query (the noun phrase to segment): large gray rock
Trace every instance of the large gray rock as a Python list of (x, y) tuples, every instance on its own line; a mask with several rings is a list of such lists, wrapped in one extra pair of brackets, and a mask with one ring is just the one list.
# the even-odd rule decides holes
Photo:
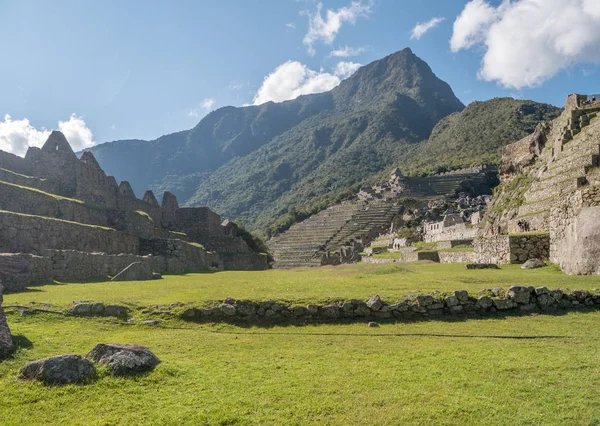
[(149, 262), (134, 262), (121, 271), (120, 273), (113, 277), (111, 281), (131, 281), (152, 280), (153, 278), (151, 267)]
[(37, 380), (47, 384), (66, 384), (79, 383), (91, 379), (95, 377), (95, 370), (92, 363), (78, 355), (60, 355), (28, 363), (21, 369), (19, 374), (21, 378), (31, 380)]
[(86, 357), (102, 365), (107, 365), (111, 372), (117, 375), (121, 375), (134, 374), (153, 370), (162, 361), (146, 347), (133, 344), (100, 343), (89, 352)]
[(2, 297), (3, 288), (0, 284), (0, 360), (1, 360), (9, 356), (14, 352), (15, 348), (12, 340), (12, 336), (6, 320), (3, 308), (1, 307), (3, 300), (3, 295)]
[(558, 242), (559, 263), (561, 268), (566, 274), (585, 275), (600, 274), (600, 222), (598, 219), (600, 216), (600, 207), (581, 208), (577, 215), (565, 229), (565, 237)]
[(528, 259), (521, 267), (521, 269), (533, 269), (543, 267), (545, 266), (545, 263), (540, 259)]

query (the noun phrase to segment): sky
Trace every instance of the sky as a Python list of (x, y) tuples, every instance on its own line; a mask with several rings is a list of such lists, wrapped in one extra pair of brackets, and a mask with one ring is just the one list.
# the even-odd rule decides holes
[(194, 127), (210, 111), (228, 105), (240, 106), (286, 100), (305, 94), (330, 90), (361, 66), (407, 47), (429, 64), (438, 77), (449, 83), (462, 103), (508, 96), (563, 106), (565, 96), (571, 93), (600, 93), (600, 0), (322, 0), (175, 0), (102, 0), (0, 0), (0, 149), (23, 156), (28, 146), (41, 146), (51, 129), (61, 129), (76, 150), (119, 139), (154, 139), (162, 135)]

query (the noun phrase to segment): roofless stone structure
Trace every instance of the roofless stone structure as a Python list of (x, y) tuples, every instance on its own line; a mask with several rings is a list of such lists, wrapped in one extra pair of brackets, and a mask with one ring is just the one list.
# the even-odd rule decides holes
[(267, 269), (267, 255), (254, 252), (242, 238), (242, 231), (231, 223), (224, 229), (220, 216), (206, 208), (180, 208), (174, 195), (165, 191), (161, 206), (152, 192), (147, 190), (142, 200), (137, 198), (127, 181), (118, 184), (115, 178), (105, 174), (91, 152), (85, 152), (78, 159), (62, 132), (54, 131), (42, 148), (31, 147), (23, 158), (0, 150), (0, 279), (8, 292), (18, 290), (31, 283), (59, 280), (64, 281), (113, 276), (133, 262), (142, 261), (151, 263), (153, 271), (163, 273), (180, 273), (211, 268), (226, 269)]

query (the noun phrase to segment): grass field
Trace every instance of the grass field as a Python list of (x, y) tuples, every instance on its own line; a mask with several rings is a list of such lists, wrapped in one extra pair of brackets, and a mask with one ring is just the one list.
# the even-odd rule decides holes
[[(526, 424), (581, 425), (600, 424), (600, 311), (580, 311), (559, 315), (536, 315), (447, 321), (383, 322), (379, 328), (369, 328), (363, 323), (316, 324), (304, 326), (243, 327), (224, 324), (195, 324), (170, 320), (162, 328), (120, 324), (101, 318), (87, 319), (45, 314), (21, 316), (9, 309), (8, 321), (21, 347), (14, 358), (0, 364), (0, 425), (59, 424), (105, 425), (128, 424), (392, 424), (505, 425)], [(145, 304), (193, 301), (202, 304), (225, 297), (303, 301), (321, 301), (333, 298), (367, 297), (375, 293), (393, 299), (414, 290), (480, 289), (515, 284), (546, 285), (550, 287), (589, 288), (600, 287), (598, 277), (566, 277), (550, 267), (528, 272), (510, 266), (499, 271), (466, 271), (459, 265), (414, 264), (379, 267), (364, 265), (314, 270), (197, 274), (151, 282), (70, 284), (36, 287), (30, 292), (5, 296), (6, 306), (34, 301), (65, 305), (74, 300), (95, 300)], [(152, 374), (118, 379), (102, 372), (96, 382), (83, 386), (46, 387), (17, 379), (18, 369), (29, 360), (65, 353), (86, 354), (98, 342), (138, 343), (149, 347), (164, 361)]]
[(534, 270), (521, 270), (518, 265), (503, 266), (501, 270), (467, 270), (460, 264), (414, 263), (407, 264), (371, 265), (361, 264), (333, 267), (300, 269), (292, 271), (280, 270), (207, 273), (178, 276), (166, 276), (161, 280), (146, 282), (111, 282), (50, 285), (31, 287), (29, 292), (5, 295), (5, 304), (26, 304), (32, 301), (63, 306), (75, 301), (89, 300), (113, 303), (124, 303), (138, 306), (182, 302), (193, 302), (200, 305), (232, 297), (238, 299), (267, 300), (271, 299), (297, 303), (322, 302), (355, 298), (367, 299), (377, 293), (385, 300), (395, 300), (414, 291), (450, 291), (463, 289), (474, 292), (487, 288), (502, 287), (507, 288), (512, 285), (545, 286), (550, 288), (589, 289), (600, 287), (600, 276), (567, 276), (552, 266)]

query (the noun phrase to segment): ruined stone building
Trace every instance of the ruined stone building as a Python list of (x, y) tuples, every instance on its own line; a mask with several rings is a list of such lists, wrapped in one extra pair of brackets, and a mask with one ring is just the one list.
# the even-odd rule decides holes
[(13, 291), (33, 282), (84, 280), (94, 277), (112, 276), (134, 261), (151, 262), (153, 271), (164, 273), (179, 273), (209, 269), (267, 269), (267, 255), (253, 251), (243, 238), (246, 234), (231, 222), (222, 223), (220, 216), (207, 208), (180, 208), (174, 195), (165, 191), (160, 205), (152, 191), (146, 191), (141, 200), (137, 198), (128, 182), (117, 183), (114, 177), (105, 175), (91, 152), (86, 152), (78, 159), (63, 134), (55, 130), (41, 148), (30, 147), (24, 158), (0, 151), (0, 279), (7, 290)]
[(561, 116), (549, 123), (541, 123), (532, 135), (505, 148), (501, 165), (502, 183), (484, 220), (485, 224), (475, 246), (478, 259), (483, 262), (518, 263), (533, 257), (543, 257), (560, 266), (564, 272), (571, 274), (600, 274), (600, 121), (597, 116), (600, 112), (600, 103), (591, 103), (591, 97), (579, 95), (569, 95), (566, 100), (565, 108)]

